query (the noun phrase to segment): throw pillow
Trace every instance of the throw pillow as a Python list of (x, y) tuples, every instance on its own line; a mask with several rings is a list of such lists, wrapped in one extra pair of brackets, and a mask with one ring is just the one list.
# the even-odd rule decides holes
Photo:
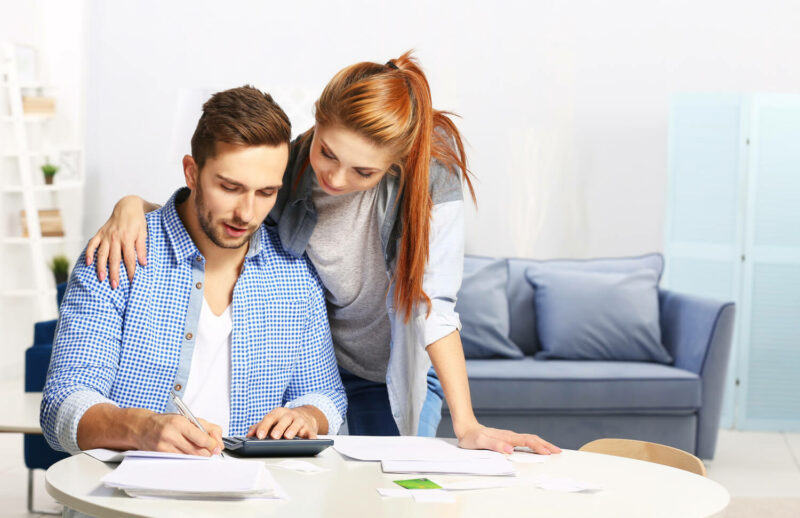
[(509, 338), (509, 312), (506, 291), (508, 276), (507, 264), (504, 259), (490, 260), (484, 264), (467, 264), (455, 308), (460, 317), (462, 323), (461, 338), (466, 358), (523, 358), (523, 354)]
[(651, 269), (643, 269), (630, 272), (597, 272), (550, 268), (541, 264), (529, 267), (526, 271), (526, 277), (535, 288), (535, 309), (537, 317), (537, 333), (543, 350), (536, 354), (537, 359), (605, 360), (616, 361), (648, 361), (669, 364), (673, 360), (661, 343), (658, 301), (658, 283), (659, 273)]
[(527, 355), (533, 355), (541, 349), (536, 332), (536, 315), (531, 310), (534, 306), (535, 290), (533, 285), (525, 281), (525, 272), (529, 266), (535, 265), (550, 269), (561, 268), (571, 271), (615, 272), (620, 273), (644, 269), (651, 269), (656, 272), (660, 279), (664, 263), (663, 256), (657, 252), (643, 255), (631, 257), (583, 259), (558, 259), (542, 260), (515, 258), (509, 259), (509, 275), (508, 294), (510, 318), (510, 339)]

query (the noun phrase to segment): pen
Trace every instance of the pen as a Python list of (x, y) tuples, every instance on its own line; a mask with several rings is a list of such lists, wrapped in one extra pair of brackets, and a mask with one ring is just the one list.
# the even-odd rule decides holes
[[(170, 391), (173, 402), (177, 408), (180, 414), (188, 419), (202, 431), (207, 434), (208, 433), (198, 420), (195, 417), (186, 404), (182, 400), (174, 390)], [(224, 457), (224, 456), (220, 450), (220, 455)]]

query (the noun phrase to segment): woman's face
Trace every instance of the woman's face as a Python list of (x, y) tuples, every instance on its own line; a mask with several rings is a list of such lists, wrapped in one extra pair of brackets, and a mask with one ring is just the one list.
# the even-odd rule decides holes
[(360, 191), (366, 191), (376, 186), (393, 163), (392, 154), (387, 148), (378, 146), (352, 131), (337, 125), (324, 126), (317, 124), (312, 141), (309, 159), (321, 188), (330, 195), (340, 195)]

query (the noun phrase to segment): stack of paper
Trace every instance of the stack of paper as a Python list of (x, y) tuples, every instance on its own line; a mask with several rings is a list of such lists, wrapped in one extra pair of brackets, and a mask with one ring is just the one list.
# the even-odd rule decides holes
[(141, 497), (202, 498), (228, 498), (232, 499), (253, 498), (273, 498), (282, 496), (275, 481), (263, 462), (216, 457), (210, 460), (163, 459), (126, 457), (117, 468), (102, 479), (105, 485), (122, 490), (131, 496)]
[(515, 475), (516, 471), (510, 461), (500, 453), (484, 450), (467, 450), (434, 438), (418, 437), (384, 437), (338, 436), (334, 439), (334, 447), (339, 453), (358, 460), (380, 461), (383, 471), (389, 473), (428, 473), (474, 475)]
[(146, 458), (173, 459), (206, 460), (211, 460), (213, 457), (167, 452), (136, 450), (119, 451), (101, 448), (95, 449), (85, 450), (84, 453), (94, 458), (103, 462), (109, 462), (120, 463), (125, 457)]

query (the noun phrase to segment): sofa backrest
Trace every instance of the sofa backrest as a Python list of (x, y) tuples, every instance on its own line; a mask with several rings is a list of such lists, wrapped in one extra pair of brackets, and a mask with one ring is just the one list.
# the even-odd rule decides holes
[[(584, 259), (565, 259), (543, 260), (516, 258), (505, 259), (508, 265), (508, 275), (507, 294), (509, 306), (510, 327), (509, 338), (525, 355), (534, 355), (540, 348), (536, 330), (535, 299), (535, 290), (525, 277), (526, 268), (534, 264), (545, 264), (577, 270), (597, 272), (628, 272), (642, 267), (657, 270), (660, 278), (664, 263), (663, 256), (659, 253), (651, 253), (639, 256), (618, 258)], [(497, 259), (481, 256), (465, 256), (464, 271), (468, 273)]]

